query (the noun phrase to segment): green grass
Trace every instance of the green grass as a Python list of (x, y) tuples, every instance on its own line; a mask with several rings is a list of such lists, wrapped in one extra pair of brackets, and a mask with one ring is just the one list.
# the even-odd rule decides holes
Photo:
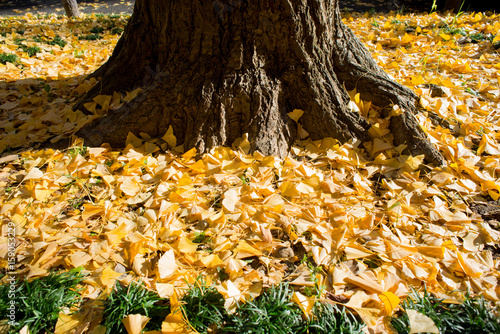
[(235, 313), (229, 316), (226, 326), (220, 331), (223, 333), (236, 333), (255, 334), (259, 333), (264, 334), (270, 333), (277, 334), (307, 333), (316, 334), (329, 333), (344, 334), (360, 334), (363, 332), (364, 324), (361, 320), (353, 315), (343, 307), (339, 307), (325, 302), (316, 301), (312, 311), (312, 316), (308, 320), (298, 305), (292, 301), (292, 295), (294, 290), (286, 283), (282, 283), (269, 288), (254, 300), (239, 305)]
[(29, 57), (32, 57), (38, 53), (42, 52), (41, 51), (41, 48), (37, 46), (28, 46), (24, 44), (20, 44), (19, 47), (21, 49), (28, 54)]
[(104, 28), (100, 27), (93, 27), (90, 31), (91, 33), (96, 34), (102, 34), (104, 30)]
[(293, 291), (287, 282), (270, 288), (254, 300), (249, 301), (239, 306), (236, 311), (228, 320), (227, 325), (223, 328), (222, 332), (227, 333), (263, 333), (285, 334), (288, 333), (304, 333), (307, 326), (307, 324), (303, 317), (303, 313), (298, 305), (291, 301)]
[(7, 317), (10, 301), (14, 299), (16, 308), (15, 313), (16, 317), (14, 326), (11, 326), (9, 333), (17, 333), (27, 324), (31, 334), (50, 332), (54, 330), (60, 312), (66, 308), (71, 308), (78, 305), (81, 301), (81, 297), (77, 288), (83, 277), (81, 273), (81, 269), (77, 268), (67, 272), (52, 273), (47, 276), (35, 279), (30, 281), (16, 282), (16, 287), (14, 296), (9, 296), (10, 288), (9, 283), (0, 286), (0, 320)]
[(107, 334), (126, 334), (127, 332), (121, 320), (131, 314), (139, 314), (147, 316), (151, 319), (146, 326), (145, 330), (157, 330), (161, 328), (161, 324), (163, 320), (170, 312), (170, 308), (168, 300), (161, 298), (154, 292), (149, 290), (140, 282), (133, 282), (126, 287), (118, 282), (109, 296), (104, 303), (103, 319)]
[(61, 47), (62, 49), (65, 45), (66, 47), (67, 42), (64, 40), (58, 35), (56, 35), (53, 39), (47, 42), (50, 45), (57, 45)]
[(117, 27), (111, 29), (111, 33), (115, 35), (121, 35), (119, 34), (123, 33), (124, 29)]
[(91, 41), (103, 39), (101, 38), (103, 37), (99, 34), (87, 34), (89, 35), (81, 36), (77, 39), (82, 40), (86, 40)]
[(7, 62), (15, 64), (18, 60), (18, 56), (14, 54), (2, 53), (0, 53), (0, 63), (4, 64), (4, 66)]
[(342, 306), (338, 306), (328, 303), (321, 302), (317, 301), (313, 309), (313, 318), (308, 325), (308, 329), (307, 333), (314, 334), (331, 333), (344, 334), (359, 334), (363, 333), (364, 325), (362, 321), (347, 310)]
[(215, 287), (211, 286), (207, 286), (201, 275), (194, 283), (189, 285), (188, 289), (182, 298), (181, 309), (185, 318), (189, 321), (190, 325), (200, 333), (207, 333), (210, 329), (214, 329), (222, 327), (228, 315), (224, 306), (225, 300)]
[(490, 334), (500, 333), (499, 310), (493, 310), (483, 298), (476, 297), (472, 298), (468, 295), (465, 296), (465, 301), (461, 304), (455, 304), (447, 303), (429, 293), (425, 290), (423, 296), (414, 291), (402, 304), (402, 311), (393, 318), (391, 323), (400, 334), (405, 334), (409, 333), (409, 320), (405, 310), (410, 309), (416, 310), (432, 319), (441, 333), (463, 334), (484, 333), (492, 333)]

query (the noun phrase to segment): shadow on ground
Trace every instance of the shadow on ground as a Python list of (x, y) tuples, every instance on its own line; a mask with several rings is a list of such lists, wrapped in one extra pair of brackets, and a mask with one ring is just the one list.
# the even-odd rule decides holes
[[(28, 13), (35, 14), (49, 14), (53, 13), (58, 14), (65, 14), (61, 0), (0, 0), (0, 16), (4, 16), (23, 15)], [(80, 11), (85, 14), (96, 13), (107, 14), (118, 13), (127, 13), (131, 14), (133, 9), (134, 0), (77, 0)]]

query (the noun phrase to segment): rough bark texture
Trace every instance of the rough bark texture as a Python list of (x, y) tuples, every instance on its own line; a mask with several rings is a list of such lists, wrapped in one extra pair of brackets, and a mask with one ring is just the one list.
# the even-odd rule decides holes
[(76, 0), (62, 0), (62, 4), (63, 4), (65, 10), (68, 17), (76, 17), (80, 16), (80, 12), (78, 8), (78, 5)]
[(248, 133), (253, 149), (263, 153), (284, 156), (298, 136), (297, 124), (285, 114), (295, 109), (305, 110), (300, 122), (313, 139), (333, 137), (343, 141), (355, 138), (365, 141), (371, 140), (367, 131), (370, 125), (359, 113), (347, 111), (349, 97), (346, 90), (356, 87), (363, 97), (380, 106), (399, 104), (405, 113), (390, 120), (396, 146), (405, 143), (412, 154), (425, 154), (428, 162), (443, 163), (442, 157), (425, 137), (414, 117), (418, 99), (413, 92), (394, 82), (376, 65), (367, 51), (341, 19), (337, 0), (217, 0), (213, 1), (191, 0), (137, 0), (132, 17), (111, 58), (92, 75), (101, 80), (89, 93), (87, 98), (99, 94), (109, 94), (142, 86), (146, 90), (131, 102), (84, 128), (78, 132), (91, 146), (107, 142), (114, 146), (122, 146), (128, 132), (161, 136), (171, 124), (179, 143), (184, 143), (185, 148), (196, 147), (201, 153), (217, 145), (230, 145), (244, 133)]

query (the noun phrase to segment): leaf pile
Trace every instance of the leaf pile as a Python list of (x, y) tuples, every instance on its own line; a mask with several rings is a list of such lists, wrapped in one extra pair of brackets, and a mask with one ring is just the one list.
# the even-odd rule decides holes
[[(382, 66), (397, 80), (409, 86), (419, 95), (425, 112), (418, 116), (421, 125), (446, 158), (447, 166), (437, 168), (423, 164), (423, 156), (406, 156), (403, 147), (393, 147), (387, 119), (381, 118), (378, 110), (353, 90), (351, 108), (363, 114), (372, 124), (372, 143), (340, 143), (332, 139), (300, 141), (285, 160), (248, 153), (249, 141), (244, 137), (232, 148), (220, 147), (198, 158), (194, 149), (182, 152), (171, 129), (160, 140), (130, 133), (124, 151), (82, 146), (78, 140), (66, 151), (25, 149), (17, 155), (4, 156), (0, 161), (0, 215), (4, 237), (9, 221), (17, 225), (17, 273), (28, 278), (44, 276), (50, 269), (84, 267), (89, 274), (84, 281), (82, 297), (93, 301), (110, 294), (117, 280), (126, 283), (140, 279), (163, 298), (174, 296), (201, 274), (223, 295), (226, 309), (233, 312), (239, 303), (259, 296), (263, 288), (286, 280), (298, 290), (295, 300), (307, 314), (311, 312), (311, 287), (318, 287), (323, 297), (352, 309), (375, 331), (387, 330), (382, 318), (393, 314), (402, 298), (424, 286), (435, 295), (459, 300), (469, 291), (497, 303), (500, 297), (498, 246), (500, 239), (497, 222), (485, 219), (470, 208), (475, 204), (500, 199), (500, 139), (498, 129), (500, 58), (495, 48), (500, 38), (498, 16), (478, 13), (453, 17), (434, 15), (344, 16), (344, 20), (364, 42)], [(92, 16), (75, 22), (52, 18), (45, 21), (26, 16), (18, 22), (4, 19), (1, 52), (18, 55), (18, 63), (5, 62), (0, 71), (6, 80), (0, 92), (1, 120), (5, 125), (0, 136), (0, 148), (18, 147), (61, 135), (70, 135), (75, 129), (128, 97), (98, 97), (94, 104), (86, 106), (94, 115), (72, 112), (70, 101), (93, 85), (79, 76), (90, 72), (105, 60), (119, 36), (97, 31), (107, 37), (94, 40), (83, 39), (100, 21)], [(43, 50), (31, 57), (14, 43), (20, 27), (24, 27), (23, 43)], [(0, 252), (2, 268), (6, 268), (7, 239), (2, 237)], [(64, 46), (47, 44), (57, 36), (68, 43)], [(300, 123), (301, 110), (289, 115)], [(92, 321), (73, 315), (75, 322)]]
[(29, 14), (22, 17), (0, 19), (0, 76), (3, 80), (0, 84), (0, 119), (2, 126), (0, 133), (0, 152), (13, 147), (28, 146), (53, 138), (55, 142), (61, 136), (70, 135), (92, 119), (92, 115), (85, 115), (80, 111), (72, 111), (72, 105), (76, 98), (86, 92), (95, 84), (95, 80), (85, 80), (85, 76), (95, 70), (109, 57), (126, 23), (128, 16), (116, 15), (107, 16), (93, 15), (71, 20), (53, 15), (42, 17)]

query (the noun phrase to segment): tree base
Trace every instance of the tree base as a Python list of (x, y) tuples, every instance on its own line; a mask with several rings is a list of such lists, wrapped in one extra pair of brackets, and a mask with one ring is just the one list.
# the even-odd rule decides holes
[(418, 97), (410, 90), (394, 82), (376, 65), (368, 52), (341, 20), (337, 1), (314, 1), (306, 6), (300, 1), (278, 1), (271, 4), (263, 0), (251, 2), (231, 1), (231, 8), (223, 7), (221, 0), (213, 3), (192, 1), (172, 2), (137, 0), (133, 15), (110, 60), (93, 75), (102, 81), (89, 92), (87, 99), (98, 94), (111, 94), (115, 91), (130, 90), (137, 86), (144, 86), (144, 91), (131, 102), (86, 126), (77, 133), (90, 145), (100, 145), (106, 142), (115, 147), (123, 146), (128, 133), (145, 133), (152, 137), (162, 136), (171, 125), (179, 143), (184, 143), (185, 149), (195, 147), (200, 154), (220, 145), (230, 145), (247, 132), (251, 143), (251, 149), (267, 155), (285, 156), (294, 142), (299, 139), (298, 124), (286, 115), (296, 109), (305, 111), (299, 122), (313, 140), (331, 136), (343, 142), (354, 138), (370, 142), (369, 124), (359, 113), (348, 111), (349, 96), (346, 90), (356, 89), (364, 98), (382, 107), (396, 104), (401, 107), (402, 115), (392, 117), (390, 125), (395, 145), (406, 144), (411, 155), (425, 154), (427, 162), (441, 165), (444, 160), (419, 127), (413, 114), (417, 112)]

